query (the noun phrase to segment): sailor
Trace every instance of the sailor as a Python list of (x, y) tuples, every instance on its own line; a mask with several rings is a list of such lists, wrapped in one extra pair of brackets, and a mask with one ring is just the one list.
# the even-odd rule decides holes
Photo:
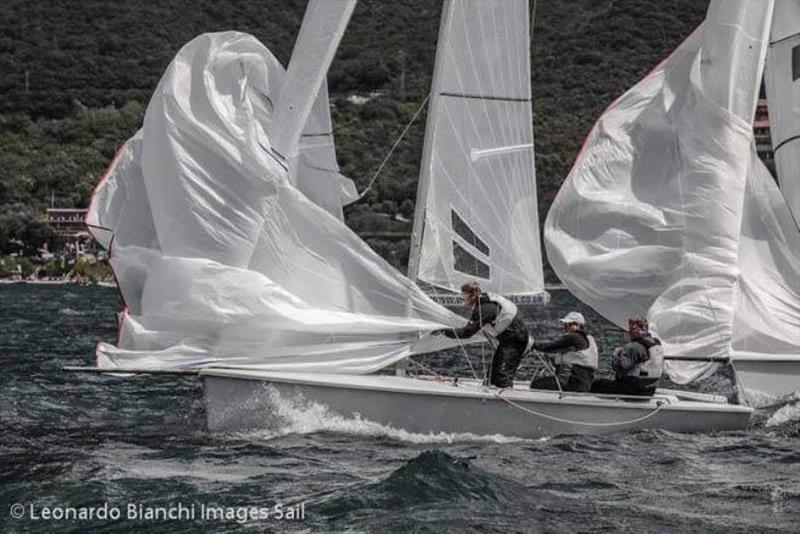
[(465, 306), (472, 306), (470, 321), (463, 328), (438, 330), (433, 334), (442, 334), (453, 339), (467, 339), (481, 331), (496, 349), (492, 359), (490, 371), (490, 384), (501, 388), (513, 387), (513, 380), (522, 358), (528, 348), (529, 334), (527, 329), (517, 313), (517, 306), (509, 300), (499, 295), (481, 292), (479, 284), (474, 281), (461, 285), (461, 296)]
[(629, 318), (628, 327), (629, 343), (622, 347), (616, 347), (613, 352), (611, 365), (615, 375), (614, 379), (598, 379), (592, 385), (592, 392), (605, 393), (652, 396), (663, 371), (664, 354), (661, 342), (650, 333), (647, 318), (640, 316)]
[(569, 391), (589, 392), (598, 366), (598, 350), (594, 338), (585, 332), (585, 318), (580, 312), (572, 311), (560, 320), (563, 325), (564, 333), (560, 338), (552, 342), (535, 341), (533, 348), (537, 351), (556, 354), (551, 358), (555, 369), (553, 374), (536, 379), (531, 382), (531, 389), (559, 389)]

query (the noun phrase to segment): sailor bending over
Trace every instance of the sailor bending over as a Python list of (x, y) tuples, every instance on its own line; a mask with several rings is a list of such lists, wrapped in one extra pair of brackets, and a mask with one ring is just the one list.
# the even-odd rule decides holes
[(628, 333), (631, 341), (623, 347), (616, 347), (613, 352), (612, 359), (612, 368), (615, 374), (615, 379), (597, 379), (592, 386), (592, 392), (631, 395), (638, 395), (653, 396), (663, 371), (664, 354), (661, 342), (650, 333), (647, 319), (643, 317), (634, 317), (629, 320)]
[(531, 389), (539, 389), (589, 392), (598, 366), (598, 351), (596, 343), (593, 337), (585, 332), (585, 318), (581, 313), (572, 311), (559, 321), (563, 323), (564, 333), (559, 339), (552, 342), (546, 342), (536, 341), (533, 346), (535, 350), (547, 353), (557, 353), (551, 357), (555, 371), (553, 374), (536, 379), (531, 382)]
[(529, 337), (528, 331), (523, 322), (518, 316), (516, 305), (504, 297), (494, 294), (481, 292), (478, 282), (469, 282), (461, 286), (461, 296), (466, 306), (473, 306), (469, 322), (463, 328), (438, 330), (433, 334), (441, 334), (454, 339), (466, 339), (481, 331), (496, 349), (492, 359), (490, 371), (490, 384), (499, 387), (513, 387), (513, 380), (522, 358), (528, 347)]

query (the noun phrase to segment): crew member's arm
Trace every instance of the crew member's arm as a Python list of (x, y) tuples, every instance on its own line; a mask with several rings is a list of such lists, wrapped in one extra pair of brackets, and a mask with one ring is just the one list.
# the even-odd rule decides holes
[(473, 309), (472, 315), (468, 323), (463, 327), (459, 329), (448, 329), (443, 332), (444, 335), (452, 339), (464, 339), (472, 337), (480, 330), (482, 326), (495, 320), (499, 310), (497, 304), (491, 303), (480, 304)]
[(636, 365), (647, 360), (648, 356), (647, 350), (642, 344), (633, 342), (624, 346), (616, 357), (612, 359), (612, 368), (617, 375), (624, 376)]
[(562, 336), (558, 339), (551, 342), (535, 341), (533, 346), (535, 350), (542, 352), (549, 353), (558, 352), (556, 353), (566, 352), (573, 348), (577, 349), (576, 338), (577, 334), (570, 333)]

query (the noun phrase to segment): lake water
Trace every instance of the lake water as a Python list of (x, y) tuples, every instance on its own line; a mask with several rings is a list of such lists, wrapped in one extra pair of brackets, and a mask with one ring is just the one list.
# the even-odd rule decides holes
[[(363, 421), (337, 418), (321, 412), (298, 413), (285, 429), (273, 433), (211, 434), (205, 430), (201, 385), (194, 378), (150, 377), (122, 378), (60, 372), (63, 365), (91, 365), (95, 342), (115, 340), (115, 314), (121, 305), (115, 290), (101, 287), (0, 285), (0, 532), (195, 532), (199, 531), (350, 532), (797, 532), (800, 521), (800, 398), (757, 410), (752, 428), (745, 432), (685, 435), (659, 431), (641, 431), (602, 436), (556, 436), (534, 441), (442, 435), (415, 435)], [(607, 356), (609, 348), (622, 339), (621, 334), (564, 292), (557, 292), (547, 308), (527, 312), (527, 320), (538, 335), (557, 334), (555, 319), (574, 307), (586, 313)], [(456, 351), (423, 360), (439, 371), (469, 375), (462, 353)], [(724, 371), (694, 388), (734, 396), (730, 374)], [(101, 519), (52, 519), (92, 509)], [(519, 376), (529, 376), (533, 364), (527, 361)], [(480, 349), (472, 348), (475, 365), (480, 363)], [(167, 512), (178, 518), (164, 521)]]

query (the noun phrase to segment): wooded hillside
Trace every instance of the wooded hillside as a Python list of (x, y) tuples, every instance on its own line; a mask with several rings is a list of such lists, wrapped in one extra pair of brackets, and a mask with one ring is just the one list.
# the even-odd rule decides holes
[[(54, 198), (60, 207), (82, 207), (118, 145), (138, 129), (149, 97), (172, 57), (183, 44), (202, 32), (232, 30), (253, 33), (286, 64), (302, 17), (305, 1), (160, 0), (156, 2), (105, 0), (5, 0), (0, 18), (0, 187), (0, 242), (19, 234)], [(708, 0), (536, 0), (532, 49), (536, 159), (542, 219), (591, 124), (614, 98), (639, 80), (702, 21)], [(339, 161), (345, 173), (363, 187), (426, 95), (430, 82), (441, 6), (439, 0), (360, 0), (329, 74)], [(406, 212), (413, 208), (425, 118), (423, 113), (398, 148), (372, 191), (362, 203), (347, 209), (352, 227), (374, 231), (404, 230), (401, 224), (376, 214)], [(404, 243), (373, 241), (377, 249), (398, 264), (405, 263)], [(348, 95), (380, 94), (360, 106), (347, 101)]]

